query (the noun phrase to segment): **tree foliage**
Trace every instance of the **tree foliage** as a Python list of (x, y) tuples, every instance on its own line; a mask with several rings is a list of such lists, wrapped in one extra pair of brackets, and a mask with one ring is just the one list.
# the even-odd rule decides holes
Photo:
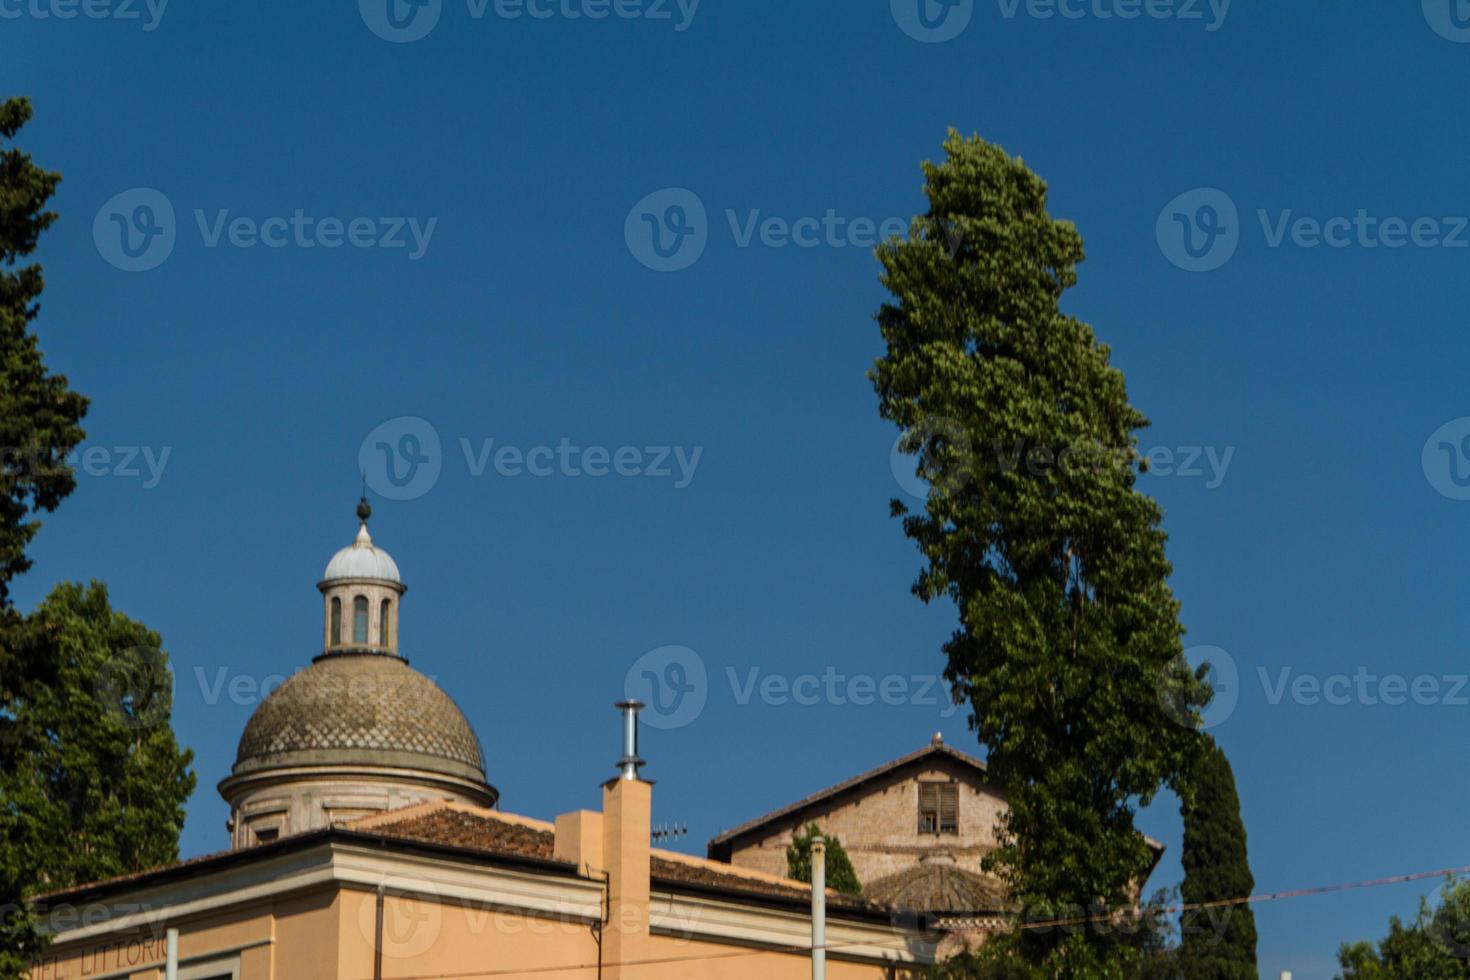
[[(1182, 807), (1184, 830), (1181, 860), (1185, 874), (1180, 895), (1186, 906), (1246, 898), (1253, 892), (1254, 880), (1249, 867), (1246, 838), (1233, 772), (1223, 750), (1205, 735), (1205, 745), (1184, 776), (1190, 790), (1188, 802)], [(1253, 909), (1244, 903), (1209, 907), (1185, 912), (1181, 915), (1179, 961), (1182, 980), (1256, 980), (1256, 931)]]
[[(1137, 915), (1124, 918), (1114, 928), (1114, 934), (1120, 943), (1127, 945), (1132, 963), (1127, 974), (1128, 980), (1181, 980), (1177, 946), (1170, 945), (1173, 928), (1169, 910), (1178, 896), (1170, 890), (1161, 889), (1139, 908)], [(936, 964), (924, 973), (929, 980), (1053, 980), (1047, 967), (1025, 961), (1018, 944), (1001, 938), (982, 943), (978, 948), (960, 954)]]
[[(924, 165), (929, 208), (906, 241), (892, 241), (879, 250), (883, 282), (893, 295), (876, 317), (888, 349), (870, 372), (884, 416), (902, 428), (900, 448), (916, 456), (916, 473), (930, 485), (921, 513), (892, 504), (927, 562), (913, 588), (923, 601), (951, 598), (961, 623), (945, 646), (948, 678), (988, 751), (989, 771), (1005, 786), (1010, 802), (1000, 847), (987, 859), (1031, 917), (1106, 916), (1133, 907), (1138, 876), (1151, 864), (1144, 838), (1134, 827), (1134, 810), (1176, 779), (1198, 733), (1165, 712), (1166, 701), (1193, 713), (1208, 697), (1201, 675), (1177, 670), (1182, 651), (1178, 605), (1169, 587), (1160, 508), (1134, 485), (1144, 465), (1135, 437), (1147, 421), (1128, 401), (1123, 377), (1088, 325), (1060, 311), (1061, 296), (1075, 281), (1084, 246), (1076, 228), (1047, 214), (1044, 181), (996, 146), (950, 132), (943, 161)], [(1034, 929), (1009, 936), (1020, 959), (1054, 977), (1124, 977), (1137, 962), (1137, 946), (1107, 927)]]
[[(7, 754), (12, 762), (0, 774), (0, 894), (15, 909), (23, 897), (171, 862), (178, 858), (177, 841), (185, 819), (184, 804), (197, 782), (189, 767), (194, 754), (179, 749), (170, 725), (172, 680), (158, 634), (111, 608), (105, 587), (94, 582), (87, 588), (76, 582), (60, 584), (11, 636), (30, 647), (29, 655), (55, 665), (56, 682), (32, 686), (25, 694), (0, 704), (0, 714), (6, 717)], [(14, 931), (0, 945), (34, 954), (36, 945), (25, 921), (13, 920)], [(11, 963), (0, 952), (0, 977), (24, 965), (24, 954)]]
[(1339, 952), (1340, 980), (1465, 980), (1470, 977), (1470, 881), (1450, 879), (1441, 888), (1437, 906), (1422, 898), (1414, 922), (1405, 924), (1396, 916), (1391, 919), (1388, 934), (1375, 945), (1366, 941), (1343, 945)]
[(811, 854), (812, 841), (817, 837), (823, 837), (826, 842), (825, 862), (826, 886), (846, 895), (861, 896), (862, 890), (859, 880), (847, 854), (838, 838), (823, 834), (817, 824), (811, 823), (802, 831), (797, 831), (786, 851), (789, 878), (809, 883), (812, 879)]
[(67, 456), (81, 440), (87, 400), (69, 388), (66, 378), (48, 371), (32, 328), (43, 283), (40, 266), (24, 263), (56, 216), (45, 207), (60, 177), (38, 167), (11, 143), (32, 112), (26, 99), (10, 99), (0, 107), (0, 317), (0, 978), (21, 977), (44, 944), (27, 901), (32, 895), (175, 860), (184, 804), (196, 781), (188, 768), (193, 754), (179, 749), (170, 726), (172, 678), (156, 633), (112, 610), (103, 585), (62, 584), (30, 615), (22, 615), (11, 603), (10, 582), (32, 565), (25, 551), (39, 527), (35, 514), (53, 510), (76, 486)]
[[(57, 217), (46, 206), (61, 176), (34, 165), (29, 155), (10, 145), (19, 130), (31, 117), (31, 106), (26, 99), (10, 99), (0, 104), (0, 233), (0, 606), (8, 602), (10, 580), (31, 567), (24, 550), (40, 527), (33, 514), (54, 509), (75, 487), (74, 475), (64, 458), (84, 438), (80, 425), (88, 400), (70, 389), (66, 377), (48, 372), (36, 338), (29, 329), (38, 312), (43, 282), (41, 266), (23, 261), (34, 252), (39, 236)], [(0, 659), (0, 677), (11, 666)]]

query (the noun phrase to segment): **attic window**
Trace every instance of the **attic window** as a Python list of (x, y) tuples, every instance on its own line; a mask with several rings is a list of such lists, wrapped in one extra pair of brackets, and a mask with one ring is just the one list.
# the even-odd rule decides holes
[(279, 836), (279, 828), (273, 827), (267, 828), (258, 828), (255, 833), (257, 843), (262, 844), (275, 841)]
[(918, 832), (922, 834), (958, 834), (958, 783), (919, 782)]

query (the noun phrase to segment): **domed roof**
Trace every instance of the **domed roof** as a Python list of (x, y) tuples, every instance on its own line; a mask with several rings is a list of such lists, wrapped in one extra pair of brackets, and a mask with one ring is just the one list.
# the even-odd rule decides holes
[(374, 545), (364, 520), (353, 544), (338, 551), (327, 564), (322, 581), (349, 579), (375, 579), (401, 584), (399, 569), (391, 556), (384, 550)]
[(322, 765), (354, 765), (416, 769), (484, 783), (484, 763), (478, 739), (458, 706), (432, 680), (409, 667), (405, 661), (394, 655), (341, 653), (322, 656), (274, 690), (255, 711), (240, 738), (234, 776), (267, 769)]
[(1004, 910), (1012, 907), (1004, 885), (999, 879), (959, 868), (949, 855), (930, 855), (910, 867), (865, 884), (863, 890), (864, 898), (897, 909), (926, 912), (971, 912)]

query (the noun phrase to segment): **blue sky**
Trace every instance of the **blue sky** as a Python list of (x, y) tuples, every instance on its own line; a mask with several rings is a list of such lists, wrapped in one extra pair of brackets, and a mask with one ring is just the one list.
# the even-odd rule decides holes
[[(1470, 260), (1463, 95), (1470, 68), (1464, 0), (1393, 4), (1065, 3), (977, 0), (940, 14), (889, 2), (541, 2), (518, 18), (508, 0), (441, 0), (396, 29), (372, 3), (94, 4), (71, 19), (65, 0), (3, 0), (3, 89), (36, 100), (23, 146), (65, 176), (42, 253), (49, 282), (39, 326), (51, 364), (90, 397), (91, 472), (42, 532), (17, 600), (28, 608), (61, 578), (102, 578), (118, 607), (162, 632), (178, 673), (176, 730), (199, 755), (185, 853), (223, 848), (225, 809), (215, 792), (262, 685), (307, 663), (318, 650), (321, 567), (351, 537), (361, 462), (376, 489), (374, 531), (408, 580), (403, 651), (456, 697), (479, 732), (506, 810), (544, 816), (592, 804), (618, 753), (615, 701), (630, 674), (698, 684), (702, 706), (645, 733), (658, 821), (688, 824), (690, 850), (721, 830), (924, 743), (936, 729), (958, 746), (975, 742), (932, 687), (954, 613), (910, 598), (918, 557), (888, 513), (894, 431), (879, 418), (865, 371), (882, 346), (871, 316), (883, 299), (868, 230), (923, 209), (920, 171), (950, 125), (999, 142), (1050, 181), (1052, 213), (1077, 222), (1090, 256), (1065, 304), (1111, 344), (1164, 468), (1142, 484), (1163, 503), (1189, 644), (1222, 648), (1236, 668), (1236, 703), (1213, 728), (1236, 765), (1258, 888), (1265, 892), (1467, 864), (1467, 605), (1464, 375)], [(1331, 977), (1338, 941), (1378, 935), (1432, 886), (1410, 884), (1259, 907), (1262, 976)], [(1179, 820), (1164, 798), (1140, 822), (1171, 847), (1154, 883), (1178, 882)], [(780, 685), (832, 675), (840, 697), (782, 698)], [(404, 459), (391, 481), (378, 442), (424, 460), (415, 485)]]

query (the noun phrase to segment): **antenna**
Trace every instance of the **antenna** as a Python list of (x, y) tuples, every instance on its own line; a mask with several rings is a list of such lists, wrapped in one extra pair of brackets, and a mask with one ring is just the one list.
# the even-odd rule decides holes
[(687, 826), (679, 823), (668, 825), (658, 825), (652, 829), (651, 838), (653, 843), (659, 843), (673, 839), (680, 839), (687, 836), (688, 832)]

